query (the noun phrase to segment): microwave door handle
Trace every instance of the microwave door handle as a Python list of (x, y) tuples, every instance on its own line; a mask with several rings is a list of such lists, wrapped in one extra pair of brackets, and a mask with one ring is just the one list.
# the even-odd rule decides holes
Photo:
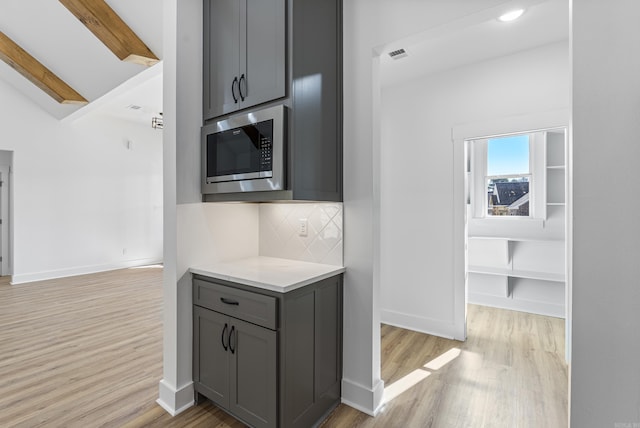
[(233, 79), (231, 91), (234, 102), (234, 103), (238, 103), (238, 100), (236, 96), (235, 91), (235, 89), (237, 83), (239, 88), (238, 80), (237, 76)]

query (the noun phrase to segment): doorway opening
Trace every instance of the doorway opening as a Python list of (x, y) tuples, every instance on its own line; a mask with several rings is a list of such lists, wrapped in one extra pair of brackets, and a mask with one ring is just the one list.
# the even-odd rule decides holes
[(0, 276), (8, 276), (12, 274), (12, 253), (11, 214), (11, 206), (12, 194), (11, 190), (12, 186), (12, 182), (11, 178), (12, 172), (13, 151), (8, 151), (0, 150)]
[(565, 319), (565, 357), (568, 361), (568, 339), (567, 234), (567, 128), (559, 127), (496, 136), (467, 139), (464, 143), (465, 235), (465, 274), (467, 294), (467, 303)]

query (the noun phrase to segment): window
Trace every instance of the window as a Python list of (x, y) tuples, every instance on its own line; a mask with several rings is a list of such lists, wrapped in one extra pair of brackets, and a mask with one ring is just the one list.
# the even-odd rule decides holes
[(469, 140), (467, 161), (468, 181), (468, 201), (472, 218), (477, 219), (519, 218), (524, 219), (544, 219), (546, 215), (545, 156), (545, 131), (538, 131)]
[(487, 216), (530, 216), (530, 191), (532, 187), (532, 177), (530, 165), (530, 146), (528, 134), (524, 134), (505, 137), (488, 139), (487, 144), (486, 171), (485, 182), (487, 186), (487, 195), (486, 199), (487, 205), (486, 212)]

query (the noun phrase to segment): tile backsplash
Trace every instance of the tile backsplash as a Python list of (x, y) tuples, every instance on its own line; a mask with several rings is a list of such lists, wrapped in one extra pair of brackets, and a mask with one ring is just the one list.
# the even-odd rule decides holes
[[(261, 256), (277, 257), (342, 266), (343, 262), (343, 208), (341, 203), (271, 203), (259, 205), (259, 252)], [(299, 231), (300, 220), (306, 219), (307, 227), (307, 236), (300, 236)]]

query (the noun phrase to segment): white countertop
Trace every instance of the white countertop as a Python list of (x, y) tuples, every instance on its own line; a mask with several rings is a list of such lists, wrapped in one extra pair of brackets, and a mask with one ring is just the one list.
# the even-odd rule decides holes
[(263, 289), (285, 293), (346, 271), (344, 267), (278, 258), (258, 256), (236, 260), (191, 267), (189, 272), (210, 277), (234, 282)]

